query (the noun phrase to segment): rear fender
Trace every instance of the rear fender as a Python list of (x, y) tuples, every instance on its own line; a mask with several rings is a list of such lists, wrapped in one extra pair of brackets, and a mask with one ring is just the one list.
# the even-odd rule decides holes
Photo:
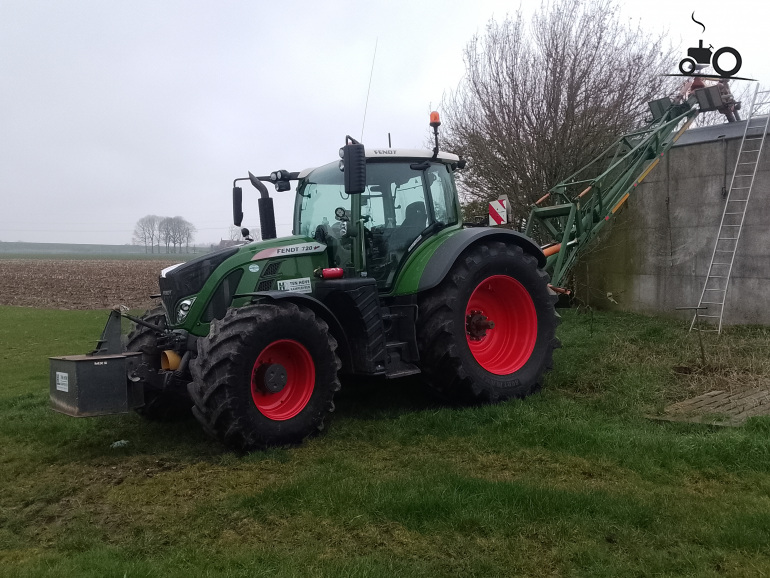
[(454, 234), (446, 236), (441, 244), (435, 249), (427, 260), (417, 259), (407, 263), (400, 277), (404, 280), (398, 284), (395, 293), (401, 295), (425, 291), (439, 285), (446, 276), (461, 253), (473, 245), (493, 241), (520, 246), (525, 253), (530, 254), (537, 258), (539, 267), (543, 268), (546, 264), (546, 258), (538, 245), (531, 239), (524, 234), (506, 229), (483, 227), (458, 229)]

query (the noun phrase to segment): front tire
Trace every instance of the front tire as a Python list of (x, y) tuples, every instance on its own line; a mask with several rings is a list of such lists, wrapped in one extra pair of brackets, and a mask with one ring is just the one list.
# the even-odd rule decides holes
[(539, 389), (544, 373), (551, 368), (553, 350), (560, 344), (554, 334), (559, 320), (554, 307), (557, 297), (548, 287), (548, 275), (538, 267), (536, 258), (523, 252), (520, 247), (495, 242), (473, 247), (459, 258), (441, 285), (421, 298), (417, 334), (422, 368), (432, 388), (449, 401), (462, 404), (492, 403), (526, 396)]
[(679, 64), (679, 68), (680, 72), (684, 75), (691, 75), (695, 72), (696, 68), (696, 64), (695, 60), (689, 57), (682, 59)]
[(322, 430), (325, 418), (334, 410), (333, 397), (340, 388), (338, 373), (341, 363), (336, 353), (337, 341), (329, 334), (328, 325), (308, 309), (285, 301), (230, 309), (223, 319), (212, 321), (208, 337), (198, 341), (198, 357), (191, 365), (193, 380), (188, 389), (195, 404), (193, 413), (207, 432), (232, 449), (240, 451), (250, 451), (267, 447), (301, 443), (307, 437)]

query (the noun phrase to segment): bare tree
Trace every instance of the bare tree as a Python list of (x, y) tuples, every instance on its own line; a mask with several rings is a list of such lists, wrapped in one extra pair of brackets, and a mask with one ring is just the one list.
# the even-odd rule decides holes
[(144, 245), (146, 252), (153, 253), (157, 240), (158, 244), (158, 252), (160, 251), (159, 246), (158, 225), (162, 219), (156, 215), (147, 215), (137, 221), (133, 235), (133, 240), (134, 244), (140, 244)]
[(193, 224), (181, 217), (175, 217), (175, 220), (179, 229), (179, 243), (180, 249), (183, 243), (185, 247), (185, 252), (189, 253), (190, 244), (194, 241), (194, 235), (197, 230)]
[(663, 76), (675, 61), (674, 50), (664, 47), (663, 37), (652, 37), (640, 29), (621, 22), (618, 5), (612, 0), (556, 0), (543, 4), (527, 27), (520, 12), (500, 22), (491, 19), (484, 34), (474, 36), (465, 49), (466, 74), (457, 89), (445, 96), (441, 105), (444, 114), (443, 147), (459, 154), (469, 161), (467, 168), (459, 174), (459, 185), (466, 203), (476, 201), (465, 212), (486, 214), (485, 203), (504, 193), (508, 195), (515, 215), (526, 214), (530, 204), (558, 182), (591, 160), (619, 135), (637, 126), (648, 113), (646, 102), (672, 93), (674, 84)]
[(183, 245), (188, 253), (189, 252), (190, 244), (194, 241), (194, 237), (197, 230), (194, 225), (180, 216), (174, 217), (154, 217), (157, 221), (155, 237), (158, 242), (158, 252), (160, 252), (160, 243), (164, 244), (166, 249), (166, 253), (173, 252), (181, 252)]
[(242, 237), (241, 232), (241, 228), (234, 225), (229, 225), (228, 232), (228, 240), (233, 241), (240, 241)]
[(159, 224), (159, 240), (165, 245), (166, 253), (170, 253), (170, 247), (173, 243), (174, 239), (173, 223), (173, 219), (169, 217), (163, 217)]

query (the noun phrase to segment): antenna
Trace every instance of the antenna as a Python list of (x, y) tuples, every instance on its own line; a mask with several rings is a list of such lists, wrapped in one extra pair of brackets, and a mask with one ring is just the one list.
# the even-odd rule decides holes
[(363, 137), (365, 124), (368, 105), (369, 96), (370, 92), (374, 66), (376, 55), (378, 40), (378, 36), (375, 42), (375, 46), (372, 64), (370, 74), (369, 84), (367, 94), (364, 115), (362, 124), (362, 128), (360, 141), (363, 141)]

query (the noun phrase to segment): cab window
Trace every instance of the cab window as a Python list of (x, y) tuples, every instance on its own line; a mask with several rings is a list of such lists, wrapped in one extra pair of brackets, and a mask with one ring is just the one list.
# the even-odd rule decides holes
[(295, 234), (303, 235), (325, 244), (329, 247), (331, 266), (343, 268), (352, 265), (352, 238), (348, 234), (348, 230), (351, 225), (351, 196), (344, 193), (343, 176), (336, 163), (315, 169), (297, 189), (298, 199), (294, 230)]

